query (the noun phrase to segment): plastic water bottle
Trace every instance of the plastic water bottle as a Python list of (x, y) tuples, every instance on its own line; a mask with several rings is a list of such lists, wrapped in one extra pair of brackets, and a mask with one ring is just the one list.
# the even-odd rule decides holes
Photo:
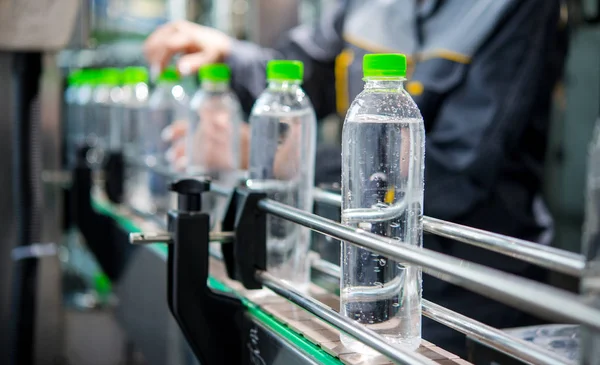
[[(253, 107), (250, 118), (251, 137), (250, 144), (249, 179), (247, 183), (248, 188), (265, 192), (270, 199), (307, 211), (312, 211), (316, 138), (316, 118), (312, 105), (300, 85), (303, 77), (303, 64), (298, 61), (270, 61), (267, 65), (267, 75), (268, 87), (260, 96)], [(268, 214), (267, 227), (267, 269), (278, 277), (291, 282), (299, 288), (304, 290), (309, 282), (309, 263), (307, 259), (310, 237), (309, 230), (298, 225)]]
[(108, 100), (106, 106), (108, 109), (108, 131), (107, 148), (112, 153), (121, 151), (123, 147), (122, 135), (123, 129), (123, 104), (122, 76), (122, 71), (114, 68), (103, 69), (103, 84), (109, 86), (109, 91)]
[(99, 168), (104, 162), (107, 149), (109, 143), (110, 135), (111, 113), (110, 109), (112, 88), (119, 85), (113, 85), (116, 70), (110, 69), (102, 69), (94, 71), (92, 81), (94, 86), (91, 106), (93, 117), (93, 122), (89, 124), (88, 134), (86, 139), (90, 149), (87, 155), (88, 161), (92, 167)]
[(67, 131), (66, 135), (67, 143), (67, 166), (72, 167), (75, 162), (77, 146), (83, 142), (84, 131), (83, 130), (82, 118), (80, 114), (80, 109), (78, 102), (78, 95), (82, 80), (83, 74), (83, 70), (75, 70), (70, 72), (67, 78), (67, 87), (64, 94), (64, 103), (65, 109), (64, 114), (64, 121)]
[[(187, 171), (190, 175), (200, 175), (210, 177), (215, 184), (225, 188), (233, 189), (238, 181), (238, 172), (240, 161), (240, 139), (239, 132), (241, 120), (241, 109), (239, 101), (229, 87), (230, 75), (230, 70), (226, 64), (213, 64), (202, 67), (199, 72), (201, 87), (195, 94), (190, 103), (190, 109), (188, 130), (186, 141), (186, 155), (188, 160)], [(210, 213), (213, 225), (222, 218), (228, 201), (213, 195), (208, 195), (203, 201), (203, 209)]]
[(76, 105), (74, 118), (78, 120), (80, 125), (77, 129), (80, 131), (75, 134), (79, 137), (75, 137), (75, 147), (76, 155), (80, 153), (87, 159), (87, 152), (91, 146), (91, 141), (96, 140), (93, 103), (93, 92), (97, 70), (84, 69), (79, 76), (77, 82), (78, 86), (75, 98)]
[(184, 89), (180, 83), (180, 78), (174, 67), (168, 67), (160, 75), (148, 101), (148, 114), (146, 120), (148, 124), (144, 128), (144, 163), (148, 169), (146, 184), (149, 189), (152, 200), (147, 208), (152, 212), (166, 212), (170, 206), (170, 196), (167, 183), (173, 179), (172, 175), (176, 172), (167, 159), (167, 152), (170, 147), (170, 142), (164, 140), (161, 136), (165, 128), (176, 122), (185, 122), (188, 116), (187, 96)]
[(142, 206), (151, 200), (147, 189), (144, 189), (147, 175), (146, 169), (142, 168), (143, 163), (142, 154), (143, 150), (141, 133), (147, 124), (144, 118), (144, 114), (148, 99), (149, 94), (148, 79), (148, 73), (146, 69), (142, 67), (128, 67), (123, 72), (123, 84), (122, 88), (123, 96), (122, 100), (123, 116), (122, 132), (123, 144), (123, 151), (127, 167), (126, 171), (125, 202), (134, 207)]
[[(425, 133), (423, 120), (417, 105), (403, 88), (406, 72), (406, 57), (399, 54), (371, 54), (364, 57), (363, 64), (365, 87), (350, 106), (343, 126), (342, 149), (342, 224), (416, 246), (422, 246), (422, 213)], [(413, 350), (421, 344), (421, 271), (419, 267), (392, 260), (347, 242), (343, 242), (341, 253), (341, 313), (353, 320), (368, 327), (386, 338), (391, 344)], [(371, 349), (343, 334), (341, 338), (346, 346), (355, 351), (368, 353)]]

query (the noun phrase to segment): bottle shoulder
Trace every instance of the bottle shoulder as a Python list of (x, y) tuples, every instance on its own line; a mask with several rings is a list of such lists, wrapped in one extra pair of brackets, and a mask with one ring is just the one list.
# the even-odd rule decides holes
[(145, 105), (147, 103), (149, 95), (149, 91), (148, 84), (140, 83), (136, 85), (127, 85), (122, 87), (123, 97), (123, 101), (122, 103), (126, 106), (137, 107)]
[(152, 109), (156, 108), (171, 107), (179, 107), (183, 105), (187, 105), (188, 101), (188, 97), (185, 92), (185, 91), (181, 85), (170, 85), (168, 86), (159, 86), (154, 89), (151, 93), (148, 100), (148, 106)]
[(346, 120), (353, 120), (362, 119), (366, 116), (378, 116), (384, 119), (405, 119), (422, 120), (423, 118), (417, 105), (410, 95), (406, 91), (394, 92), (390, 92), (375, 90), (363, 90), (354, 100), (351, 104), (346, 115)]
[(214, 105), (218, 107), (224, 107), (228, 109), (237, 110), (241, 110), (240, 102), (236, 95), (231, 90), (225, 91), (208, 91), (200, 89), (195, 92), (191, 99), (189, 104), (191, 109), (195, 110), (205, 105)]
[(297, 111), (302, 111), (308, 109), (313, 110), (312, 103), (302, 88), (296, 87), (298, 88), (278, 90), (266, 89), (259, 97), (253, 106), (251, 114), (280, 113), (287, 113)]

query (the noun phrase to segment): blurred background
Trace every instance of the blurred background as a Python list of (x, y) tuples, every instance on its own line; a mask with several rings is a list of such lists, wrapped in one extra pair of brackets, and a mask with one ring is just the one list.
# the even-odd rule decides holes
[[(211, 26), (239, 39), (250, 40), (265, 46), (273, 46), (282, 32), (302, 23), (309, 24), (316, 21), (325, 7), (336, 0), (29, 0), (10, 1), (0, 1), (0, 142), (0, 219), (2, 230), (0, 238), (0, 364), (7, 357), (9, 338), (15, 325), (11, 312), (15, 265), (11, 253), (23, 234), (21, 217), (26, 216), (36, 242), (59, 242), (64, 239), (64, 229), (59, 222), (64, 202), (56, 185), (34, 183), (38, 181), (61, 180), (50, 171), (59, 171), (63, 165), (61, 119), (66, 76), (71, 69), (144, 65), (142, 46), (144, 38), (158, 26), (171, 20), (184, 19)], [(545, 196), (555, 220), (553, 246), (575, 252), (581, 252), (581, 233), (583, 221), (587, 153), (600, 102), (600, 11), (597, 0), (569, 0), (564, 2), (562, 18), (570, 28), (570, 46), (564, 79), (555, 91), (544, 187)], [(143, 364), (152, 362), (130, 340), (116, 319), (112, 309), (89, 311), (82, 307), (64, 310), (58, 259), (51, 256), (34, 268), (40, 280), (30, 287), (44, 299), (33, 304), (32, 311), (38, 311), (32, 354), (38, 364)], [(23, 151), (9, 141), (19, 128), (13, 121), (19, 118), (31, 118), (40, 131), (35, 150)], [(12, 176), (14, 164), (23, 153), (39, 154), (43, 167), (25, 181)], [(159, 316), (167, 325), (141, 328), (140, 331), (163, 331), (174, 343), (169, 354), (160, 353), (162, 363), (171, 363), (169, 359), (183, 355), (172, 349), (186, 346), (169, 320)], [(328, 122), (320, 124), (320, 138), (334, 143), (338, 141), (341, 119), (333, 115)], [(575, 279), (555, 275), (553, 284), (575, 291), (579, 289)], [(27, 196), (11, 194), (17, 184), (35, 184), (34, 194)], [(14, 211), (24, 200), (33, 208), (29, 211)], [(156, 280), (165, 280), (163, 272), (149, 274)], [(31, 87), (37, 80), (36, 72), (41, 72), (39, 87)], [(36, 213), (35, 207), (43, 207), (43, 213)], [(19, 103), (21, 97), (32, 103)]]

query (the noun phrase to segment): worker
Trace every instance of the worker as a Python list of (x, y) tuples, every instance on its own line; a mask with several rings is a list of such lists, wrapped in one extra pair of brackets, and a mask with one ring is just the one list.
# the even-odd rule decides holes
[[(540, 196), (552, 91), (561, 75), (566, 51), (565, 28), (560, 23), (560, 0), (438, 0), (342, 0), (335, 3), (332, 9), (324, 14), (316, 26), (303, 25), (289, 31), (276, 48), (267, 48), (231, 38), (217, 30), (183, 21), (166, 24), (150, 35), (145, 44), (145, 57), (156, 72), (164, 68), (175, 54), (183, 54), (176, 64), (181, 74), (188, 75), (207, 63), (226, 62), (232, 69), (232, 86), (247, 113), (265, 85), (265, 64), (272, 59), (293, 59), (305, 62), (304, 86), (320, 119), (337, 110), (342, 116), (348, 104), (362, 89), (362, 58), (367, 52), (405, 53), (409, 60), (409, 72), (406, 88), (422, 111), (426, 130), (425, 190), (424, 213), (434, 217), (549, 245), (552, 221)], [(516, 327), (535, 323), (536, 319), (520, 311), (426, 275), (423, 286), (425, 298), (497, 328)], [(529, 264), (462, 243), (426, 234), (424, 242), (426, 248), (537, 280), (543, 280), (544, 272)], [(423, 319), (423, 337), (459, 355), (465, 355), (465, 338), (445, 326)], [(318, 181), (340, 181), (340, 152), (338, 148), (320, 151), (316, 173)], [(247, 154), (248, 127), (242, 127), (243, 144)]]

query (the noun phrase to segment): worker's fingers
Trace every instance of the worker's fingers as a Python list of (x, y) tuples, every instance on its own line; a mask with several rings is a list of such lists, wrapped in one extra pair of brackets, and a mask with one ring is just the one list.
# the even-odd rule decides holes
[(176, 171), (185, 171), (188, 165), (188, 160), (187, 156), (182, 156), (176, 160), (174, 166)]
[(185, 156), (185, 141), (181, 140), (181, 141), (176, 142), (172, 147), (167, 150), (165, 154), (165, 159), (166, 157), (167, 161), (173, 164), (177, 161), (182, 157)]
[(196, 52), (200, 49), (201, 45), (197, 44), (194, 37), (188, 33), (180, 32), (176, 32), (165, 40), (161, 49), (157, 49), (151, 56), (148, 61), (153, 66), (159, 65), (163, 69), (167, 66), (173, 56), (180, 53)]
[(195, 72), (201, 67), (207, 64), (215, 63), (219, 61), (219, 53), (214, 50), (209, 48), (205, 48), (198, 52), (185, 55), (180, 58), (177, 64), (177, 67), (180, 74), (185, 76), (193, 74)]
[(187, 131), (188, 126), (186, 121), (182, 120), (179, 120), (174, 122), (170, 125), (163, 129), (161, 133), (161, 139), (166, 142), (176, 141), (184, 137)]
[(144, 43), (143, 50), (145, 56), (148, 57), (148, 55), (156, 51), (156, 48), (159, 48), (166, 37), (177, 30), (174, 23), (167, 23), (156, 28), (146, 39)]
[(192, 23), (184, 21), (179, 21), (170, 23), (159, 28), (150, 35), (145, 42), (144, 47), (144, 54), (154, 73), (159, 72), (168, 64), (172, 56), (178, 53), (185, 53), (196, 52), (201, 48), (200, 39), (196, 33), (203, 29)]

